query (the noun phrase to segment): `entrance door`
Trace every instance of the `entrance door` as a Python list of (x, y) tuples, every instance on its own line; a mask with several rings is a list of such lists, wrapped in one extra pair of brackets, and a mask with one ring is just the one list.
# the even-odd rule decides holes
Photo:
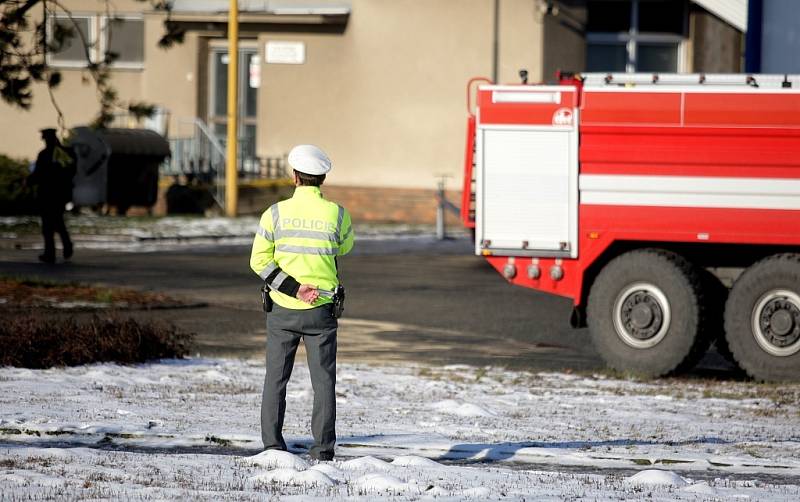
[[(240, 47), (238, 75), (238, 147), (239, 171), (252, 172), (259, 170), (256, 154), (257, 122), (257, 97), (260, 84), (260, 58), (255, 48)], [(209, 76), (210, 80), (210, 97), (208, 122), (220, 142), (225, 146), (227, 141), (227, 122), (228, 62), (228, 50), (221, 47), (213, 47), (210, 54)]]

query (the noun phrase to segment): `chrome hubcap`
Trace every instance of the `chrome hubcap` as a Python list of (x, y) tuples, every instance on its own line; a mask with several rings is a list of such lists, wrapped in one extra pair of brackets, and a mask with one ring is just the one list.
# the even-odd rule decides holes
[(635, 283), (625, 288), (616, 298), (613, 309), (613, 318), (615, 330), (622, 341), (631, 347), (642, 349), (653, 347), (665, 337), (671, 321), (671, 313), (669, 303), (663, 291), (654, 285), (647, 283)]
[(791, 290), (776, 289), (766, 293), (757, 301), (752, 313), (751, 323), (754, 336), (760, 347), (770, 354), (781, 357), (790, 356), (800, 351), (800, 296)]

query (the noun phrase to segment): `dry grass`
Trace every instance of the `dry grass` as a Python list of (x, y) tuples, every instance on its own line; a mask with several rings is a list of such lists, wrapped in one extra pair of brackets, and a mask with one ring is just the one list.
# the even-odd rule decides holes
[(80, 323), (73, 318), (61, 319), (43, 319), (31, 316), (0, 316), (0, 366), (11, 366), (31, 368), (47, 368), (55, 366), (71, 366), (97, 362), (136, 363), (154, 359), (183, 357), (189, 353), (194, 335), (180, 331), (172, 325), (154, 322), (140, 322), (130, 318), (100, 317), (95, 315), (87, 322)]
[(180, 301), (160, 293), (141, 292), (125, 288), (109, 288), (76, 283), (61, 283), (52, 281), (29, 278), (11, 277), (0, 277), (0, 299), (5, 300), (1, 303), (3, 308), (51, 307), (63, 302), (80, 302), (90, 304), (97, 304), (110, 307), (145, 308), (153, 308), (166, 306), (181, 305)]

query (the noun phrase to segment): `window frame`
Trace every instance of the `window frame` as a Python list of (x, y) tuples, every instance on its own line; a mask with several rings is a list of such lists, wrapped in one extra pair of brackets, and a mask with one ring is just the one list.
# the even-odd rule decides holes
[(139, 14), (131, 13), (120, 13), (113, 16), (103, 15), (99, 16), (99, 22), (100, 26), (99, 33), (99, 56), (104, 57), (108, 46), (108, 33), (107, 29), (110, 20), (116, 19), (141, 21), (142, 25), (142, 58), (141, 62), (133, 62), (115, 61), (108, 66), (113, 69), (122, 69), (141, 70), (145, 68), (146, 50), (146, 46), (145, 39), (146, 33), (144, 16)]
[(75, 12), (70, 16), (63, 14), (56, 14), (48, 16), (46, 30), (46, 34), (48, 42), (52, 39), (53, 27), (53, 23), (62, 20), (69, 22), (73, 19), (75, 20), (84, 19), (88, 20), (88, 31), (87, 35), (90, 46), (89, 51), (90, 60), (88, 61), (83, 57), (79, 60), (61, 60), (58, 56), (47, 50), (46, 57), (46, 62), (48, 66), (63, 68), (71, 68), (82, 69), (86, 68), (92, 63), (97, 62), (98, 51), (96, 17), (94, 13)]
[(683, 20), (684, 18), (684, 35), (651, 32), (639, 33), (639, 7), (641, 0), (631, 0), (631, 16), (629, 32), (586, 32), (587, 54), (589, 45), (624, 45), (627, 56), (625, 68), (626, 73), (637, 73), (637, 48), (640, 43), (659, 45), (668, 45), (677, 44), (677, 68), (673, 71), (680, 73), (688, 71), (688, 64), (689, 60), (688, 53), (689, 42), (686, 33), (687, 28), (685, 25), (688, 14), (687, 3), (684, 3)]

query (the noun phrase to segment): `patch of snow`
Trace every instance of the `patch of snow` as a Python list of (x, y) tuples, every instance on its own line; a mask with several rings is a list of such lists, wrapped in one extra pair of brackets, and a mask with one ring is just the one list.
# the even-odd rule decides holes
[(248, 481), (250, 485), (278, 484), (313, 488), (314, 487), (334, 486), (336, 482), (324, 473), (316, 470), (311, 470), (299, 471), (289, 468), (280, 468), (264, 473), (258, 474), (249, 478)]
[(444, 467), (443, 465), (430, 459), (423, 457), (412, 455), (403, 455), (396, 458), (390, 463), (397, 466), (407, 466), (425, 468), (440, 468)]
[(492, 491), (485, 487), (477, 487), (473, 488), (466, 489), (460, 492), (460, 495), (469, 498), (473, 498), (477, 499), (488, 500), (492, 498)]
[(388, 471), (392, 469), (392, 467), (389, 463), (371, 456), (366, 456), (362, 457), (356, 458), (340, 463), (339, 468), (350, 471), (373, 470)]
[(688, 485), (686, 480), (673, 472), (653, 469), (649, 469), (640, 472), (626, 479), (626, 483), (636, 485), (659, 485), (677, 487), (684, 487)]
[[(243, 216), (235, 218), (170, 216), (157, 218), (114, 218), (83, 215), (67, 217), (67, 224), (79, 249), (101, 249), (128, 252), (147, 252), (182, 249), (190, 246), (194, 248), (205, 246), (250, 246), (259, 222), (259, 216)], [(364, 245), (357, 248), (357, 254), (370, 253), (399, 252), (432, 247), (445, 251), (462, 253), (469, 252), (471, 243), (467, 238), (467, 232), (460, 228), (448, 228), (448, 235), (452, 238), (445, 241), (437, 241), (434, 225), (391, 225), (357, 224), (355, 230), (358, 241)], [(38, 218), (0, 218), (0, 238), (15, 239), (21, 236), (31, 236), (38, 227)], [(31, 244), (32, 249), (42, 249), (42, 244)]]
[(289, 452), (275, 449), (268, 449), (256, 455), (242, 459), (243, 462), (248, 464), (263, 467), (269, 469), (281, 468), (282, 469), (290, 469), (300, 471), (308, 469), (309, 465), (305, 460)]
[(496, 415), (495, 413), (481, 406), (469, 403), (464, 403), (453, 400), (444, 400), (432, 404), (431, 407), (435, 410), (443, 413), (465, 417), (491, 417)]
[(335, 480), (341, 481), (347, 478), (344, 472), (338, 469), (329, 463), (323, 463), (321, 462), (310, 467), (309, 469), (321, 472), (326, 475)]
[(397, 478), (386, 474), (374, 473), (369, 473), (353, 481), (351, 484), (359, 493), (369, 493), (382, 492), (399, 495), (399, 494), (418, 493), (422, 491), (419, 485), (413, 482), (404, 482)]
[(54, 300), (47, 302), (53, 307), (66, 310), (73, 309), (103, 309), (113, 307), (120, 307), (128, 305), (124, 302), (114, 304), (102, 302), (80, 301), (62, 301)]
[(7, 483), (22, 486), (28, 486), (32, 484), (45, 487), (57, 487), (65, 485), (65, 480), (55, 476), (51, 476), (34, 472), (18, 471), (11, 470), (6, 472), (0, 472), (0, 489)]
[(701, 495), (711, 497), (719, 497), (720, 491), (710, 486), (707, 482), (703, 481), (704, 482), (698, 482), (683, 488), (684, 491)]
[(223, 382), (229, 382), (230, 378), (219, 371), (219, 370), (214, 369), (202, 372), (201, 375), (204, 379), (212, 381)]

